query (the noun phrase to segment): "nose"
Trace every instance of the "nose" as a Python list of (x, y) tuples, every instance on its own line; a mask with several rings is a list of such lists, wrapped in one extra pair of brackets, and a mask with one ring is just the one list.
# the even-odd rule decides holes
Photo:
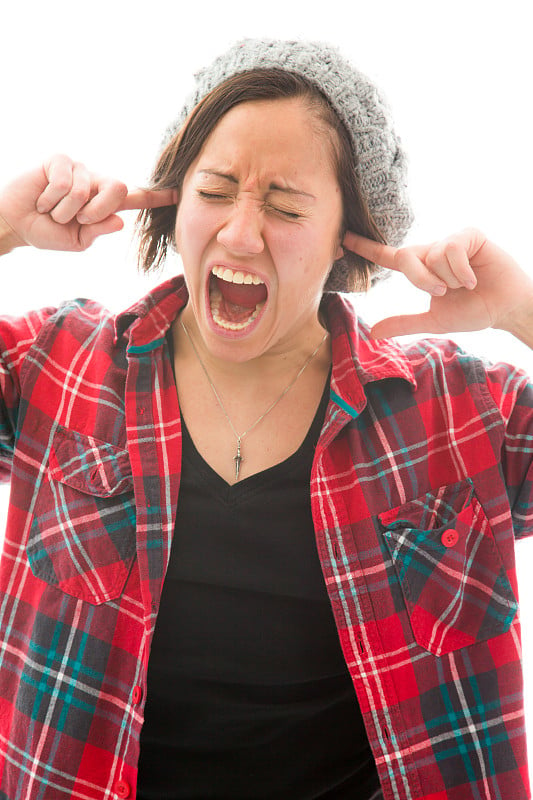
[(258, 255), (264, 250), (263, 231), (263, 211), (262, 206), (258, 201), (251, 198), (245, 198), (239, 197), (233, 204), (218, 233), (217, 239), (227, 250), (240, 255)]

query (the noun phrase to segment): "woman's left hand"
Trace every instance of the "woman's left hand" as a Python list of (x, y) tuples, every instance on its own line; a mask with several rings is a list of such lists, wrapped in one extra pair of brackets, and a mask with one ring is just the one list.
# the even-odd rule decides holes
[(477, 229), (467, 229), (444, 240), (429, 245), (408, 247), (397, 249), (348, 232), (343, 242), (344, 247), (384, 267), (404, 273), (411, 283), (432, 295), (429, 310), (423, 313), (394, 316), (378, 322), (372, 329), (372, 335), (377, 338), (420, 333), (444, 333), (479, 330), (492, 327), (509, 331), (533, 348), (533, 279), (521, 269), (511, 256), (491, 242)]

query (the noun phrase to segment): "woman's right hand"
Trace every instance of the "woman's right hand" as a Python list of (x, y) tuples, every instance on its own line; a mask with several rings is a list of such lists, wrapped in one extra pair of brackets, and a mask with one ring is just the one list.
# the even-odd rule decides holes
[(137, 190), (129, 194), (125, 184), (117, 180), (101, 177), (88, 171), (84, 165), (63, 155), (55, 155), (40, 167), (17, 178), (0, 191), (0, 215), (14, 231), (14, 246), (31, 245), (37, 248), (78, 252), (87, 249), (98, 236), (119, 231), (123, 226), (123, 222), (116, 212), (127, 209), (170, 205), (177, 201), (177, 192), (169, 190), (165, 192), (156, 192)]

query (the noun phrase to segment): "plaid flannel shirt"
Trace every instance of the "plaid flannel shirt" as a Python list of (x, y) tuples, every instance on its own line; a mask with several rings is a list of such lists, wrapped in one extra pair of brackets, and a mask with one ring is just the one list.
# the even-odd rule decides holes
[[(354, 682), (386, 800), (524, 800), (529, 797), (524, 723), (514, 539), (529, 534), (532, 524), (533, 394), (524, 375), (507, 366), (488, 367), (444, 341), (421, 341), (403, 348), (391, 342), (373, 342), (345, 299), (332, 294), (323, 301), (334, 352), (330, 400), (314, 460), (310, 490), (317, 545), (343, 652)], [(0, 457), (3, 478), (11, 480), (11, 498), (0, 579), (0, 800), (93, 800), (134, 797), (149, 650), (171, 544), (179, 488), (181, 441), (179, 407), (164, 334), (187, 299), (182, 279), (176, 277), (116, 319), (95, 303), (83, 300), (0, 322)]]

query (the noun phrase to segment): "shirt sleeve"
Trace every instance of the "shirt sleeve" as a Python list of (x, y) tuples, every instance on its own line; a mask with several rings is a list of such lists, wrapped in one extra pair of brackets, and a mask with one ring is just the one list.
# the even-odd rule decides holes
[(50, 308), (32, 312), (21, 318), (5, 316), (0, 317), (0, 482), (7, 482), (10, 478), (21, 395), (21, 377), (26, 357), (45, 321), (54, 313), (55, 309)]
[(487, 376), (488, 388), (503, 418), (505, 430), (501, 456), (501, 463), (511, 507), (516, 538), (520, 539), (533, 534), (533, 384), (524, 372), (504, 364), (497, 364), (487, 368)]

